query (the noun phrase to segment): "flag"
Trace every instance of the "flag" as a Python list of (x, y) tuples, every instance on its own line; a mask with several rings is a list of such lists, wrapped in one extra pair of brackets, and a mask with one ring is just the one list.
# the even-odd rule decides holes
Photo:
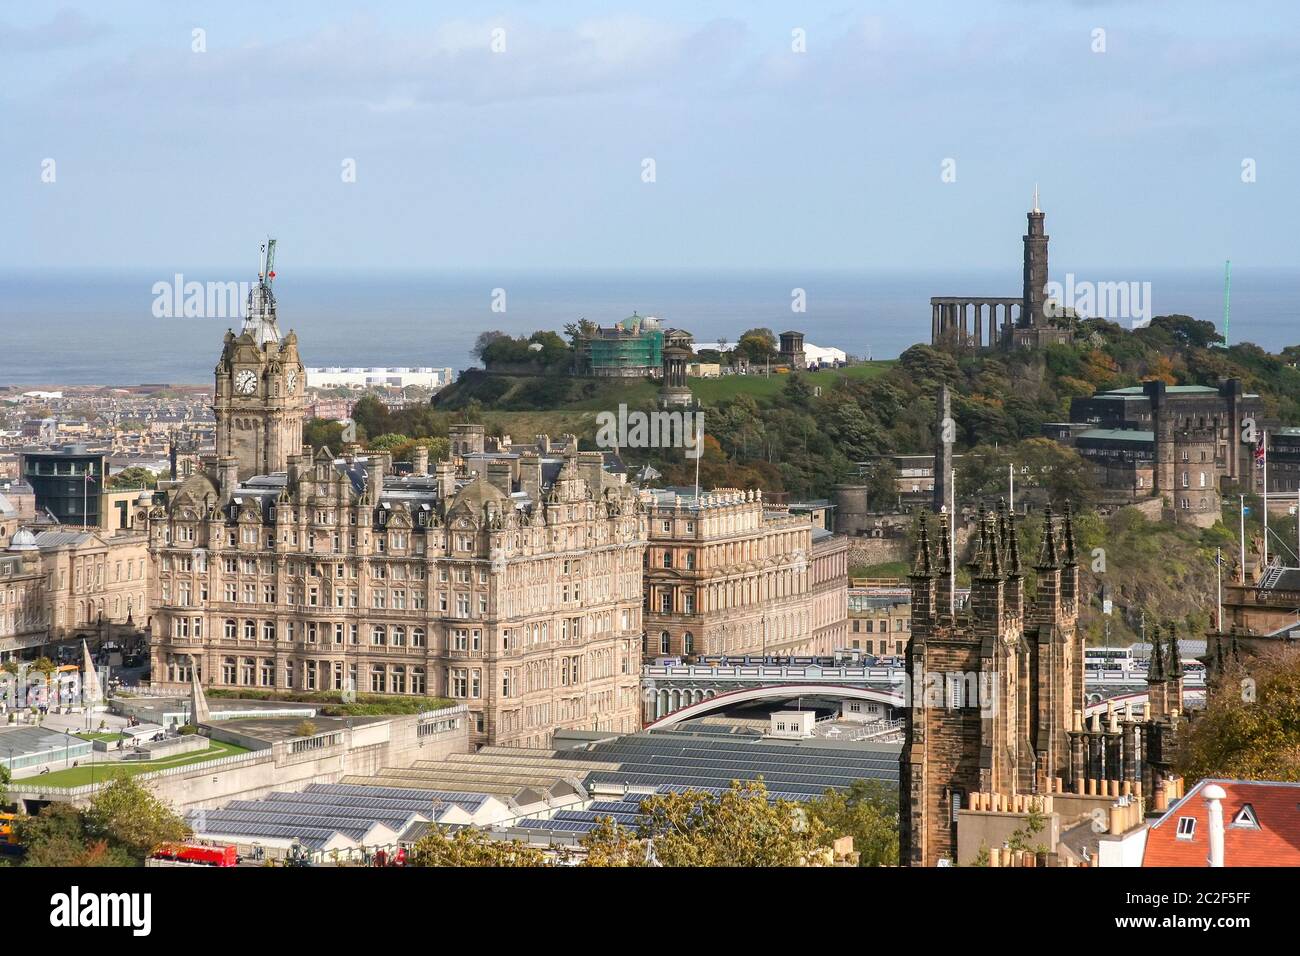
[(1256, 467), (1263, 468), (1266, 461), (1267, 452), (1266, 445), (1266, 433), (1261, 431), (1256, 443), (1254, 450), (1254, 458)]

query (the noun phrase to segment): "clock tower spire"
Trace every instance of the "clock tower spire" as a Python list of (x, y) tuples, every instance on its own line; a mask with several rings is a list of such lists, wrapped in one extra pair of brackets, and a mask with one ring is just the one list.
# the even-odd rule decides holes
[[(215, 373), (216, 452), (219, 466), (226, 459), (238, 464), (235, 470), (238, 479), (287, 470), (288, 456), (300, 453), (304, 412), (305, 371), (298, 354), (296, 335), (292, 330), (282, 338), (276, 323), (276, 300), (273, 292), (275, 240), (270, 238), (261, 248), (258, 279), (248, 296), (246, 313), (239, 336), (228, 329)], [(224, 494), (233, 489), (221, 488)]]

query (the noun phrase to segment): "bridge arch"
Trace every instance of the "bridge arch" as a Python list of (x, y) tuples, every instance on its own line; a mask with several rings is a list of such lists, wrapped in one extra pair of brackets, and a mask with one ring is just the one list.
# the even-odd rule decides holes
[[(645, 729), (661, 729), (731, 705), (763, 700), (776, 700), (799, 696), (818, 696), (869, 701), (902, 708), (904, 701), (903, 693), (831, 683), (797, 683), (764, 685), (708, 694), (699, 700), (682, 704), (675, 709), (647, 725)], [(668, 691), (670, 701), (677, 698), (678, 691)]]

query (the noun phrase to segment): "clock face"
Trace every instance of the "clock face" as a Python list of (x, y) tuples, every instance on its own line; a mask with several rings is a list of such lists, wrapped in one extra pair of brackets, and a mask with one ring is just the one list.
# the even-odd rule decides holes
[(295, 391), (298, 378), (298, 374), (296, 369), (289, 371), (287, 379), (287, 387), (289, 392), (291, 393)]
[(235, 387), (237, 392), (242, 395), (251, 395), (256, 390), (257, 378), (254, 372), (250, 370), (243, 370), (237, 376), (235, 382)]

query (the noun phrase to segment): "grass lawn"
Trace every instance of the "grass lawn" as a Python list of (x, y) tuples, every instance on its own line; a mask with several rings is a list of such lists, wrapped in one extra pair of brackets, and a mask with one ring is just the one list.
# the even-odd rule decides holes
[(113, 761), (97, 759), (92, 764), (89, 757), (79, 759), (79, 766), (51, 772), (44, 775), (20, 779), (14, 783), (54, 787), (76, 787), (96, 782), (104, 782), (121, 773), (131, 775), (181, 766), (248, 752), (247, 748), (214, 740), (206, 750), (150, 761)]
[[(778, 394), (790, 376), (774, 372), (770, 375), (732, 375), (709, 379), (693, 378), (688, 383), (696, 398), (705, 404), (735, 397), (741, 394), (749, 394), (757, 398), (766, 398)], [(837, 369), (830, 369), (807, 373), (801, 373), (805, 381), (812, 386), (821, 386), (824, 391), (841, 379), (864, 380), (875, 378), (885, 373), (894, 364), (894, 360), (883, 360)]]
[(857, 565), (849, 569), (849, 578), (897, 578), (905, 582), (911, 571), (911, 565), (905, 561), (895, 561), (869, 565)]
[(121, 736), (121, 732), (82, 732), (74, 735), (84, 740), (93, 741), (97, 740), (112, 741), (118, 740)]

